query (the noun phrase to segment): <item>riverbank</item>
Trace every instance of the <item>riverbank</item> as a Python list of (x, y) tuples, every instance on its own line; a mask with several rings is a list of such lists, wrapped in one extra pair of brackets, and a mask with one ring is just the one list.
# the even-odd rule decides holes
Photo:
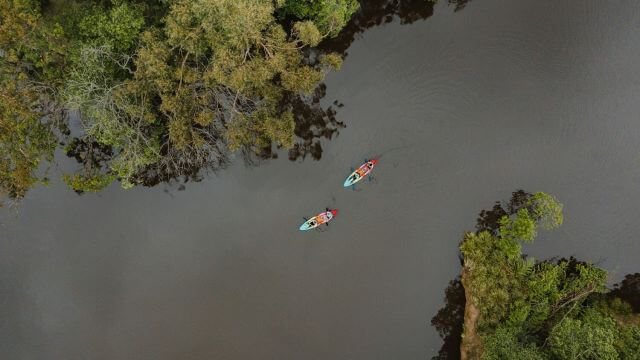
[(562, 222), (562, 205), (549, 195), (542, 193), (530, 194), (520, 191), (515, 193), (507, 206), (497, 203), (492, 210), (481, 212), (477, 232), (466, 234), (460, 246), (463, 257), (463, 265), (461, 279), (465, 294), (464, 324), (460, 348), (461, 360), (495, 359), (637, 359), (640, 352), (640, 315), (635, 298), (640, 297), (640, 285), (633, 288), (620, 286), (629, 294), (622, 296), (619, 287), (612, 291), (606, 288), (607, 272), (591, 264), (572, 259), (537, 261), (522, 255), (521, 243), (531, 243), (536, 236), (538, 227), (549, 229), (557, 228)]
[(465, 263), (462, 269), (461, 281), (465, 291), (464, 322), (460, 350), (460, 356), (461, 360), (470, 360), (478, 357), (482, 352), (482, 340), (477, 331), (477, 324), (480, 313), (478, 308), (475, 304), (476, 299), (471, 289), (470, 278), (470, 271), (471, 264), (465, 262)]

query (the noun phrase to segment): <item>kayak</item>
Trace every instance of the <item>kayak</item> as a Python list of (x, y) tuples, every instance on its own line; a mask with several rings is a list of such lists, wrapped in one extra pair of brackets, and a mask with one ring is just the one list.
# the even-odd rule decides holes
[(378, 162), (375, 158), (366, 162), (359, 167), (352, 173), (348, 176), (344, 183), (344, 187), (348, 187), (353, 185), (362, 179), (372, 171), (374, 167)]
[(333, 209), (335, 210), (329, 210), (321, 213), (315, 216), (308, 220), (300, 226), (299, 230), (304, 231), (313, 229), (332, 220), (337, 214), (339, 210)]

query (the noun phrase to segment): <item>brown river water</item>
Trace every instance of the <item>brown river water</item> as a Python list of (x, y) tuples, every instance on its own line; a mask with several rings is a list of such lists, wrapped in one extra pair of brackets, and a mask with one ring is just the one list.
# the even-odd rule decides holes
[[(343, 124), (330, 139), (321, 138), (315, 156), (288, 161), (286, 152), (257, 166), (245, 166), (240, 157), (227, 169), (196, 182), (123, 190), (116, 184), (99, 194), (76, 195), (57, 181), (31, 192), (18, 208), (0, 213), (0, 351), (3, 359), (427, 359), (437, 354), (443, 342), (430, 320), (444, 304), (445, 288), (460, 272), (457, 245), (464, 231), (473, 230), (478, 212), (519, 189), (552, 193), (565, 205), (565, 225), (555, 232), (544, 232), (524, 251), (539, 259), (572, 255), (608, 269), (613, 283), (639, 268), (640, 138), (640, 3), (636, 1), (523, 1), (473, 0), (458, 12), (443, 0), (432, 10), (421, 1), (406, 1), (370, 10), (327, 47), (348, 53), (342, 70), (327, 76), (324, 107), (338, 100), (336, 119)], [(360, 183), (356, 192), (341, 186), (351, 167), (380, 154), (373, 181)], [(302, 216), (312, 216), (327, 207), (339, 208), (339, 214), (324, 231), (299, 232)], [(52, 178), (74, 163), (61, 157)]]

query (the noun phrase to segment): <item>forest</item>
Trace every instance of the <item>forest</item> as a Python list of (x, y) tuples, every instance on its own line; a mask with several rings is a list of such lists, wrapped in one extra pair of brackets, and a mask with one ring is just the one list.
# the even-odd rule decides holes
[(521, 190), (514, 193), (508, 204), (496, 203), (491, 210), (482, 211), (478, 219), (477, 231), (466, 233), (460, 247), (463, 259), (461, 282), (465, 292), (464, 325), (460, 349), (462, 359), (640, 359), (640, 283), (637, 276), (629, 276), (621, 285), (611, 289), (607, 288), (607, 271), (596, 266), (571, 257), (538, 261), (523, 254), (522, 245), (533, 242), (539, 228), (549, 230), (559, 227), (563, 223), (562, 205), (551, 195), (544, 193), (529, 194)]
[(191, 175), (204, 168), (215, 169), (225, 166), (229, 152), (240, 151), (248, 155), (268, 152), (272, 146), (287, 148), (293, 147), (295, 125), (292, 110), (295, 101), (309, 96), (329, 70), (340, 68), (342, 57), (336, 53), (316, 51), (316, 47), (323, 39), (336, 36), (359, 7), (357, 0), (304, 1), (290, 0), (177, 0), (86, 0), (68, 1), (8, 0), (0, 3), (0, 194), (18, 200), (37, 183), (47, 183), (47, 169), (58, 147), (81, 164), (77, 172), (63, 175), (65, 182), (76, 191), (99, 191), (117, 179), (124, 188)]

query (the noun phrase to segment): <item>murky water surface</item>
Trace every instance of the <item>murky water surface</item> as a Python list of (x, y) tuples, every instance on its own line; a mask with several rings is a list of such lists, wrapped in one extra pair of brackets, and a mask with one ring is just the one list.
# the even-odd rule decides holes
[[(100, 194), (78, 196), (58, 183), (31, 192), (16, 213), (1, 212), (0, 222), (0, 353), (7, 359), (423, 359), (435, 355), (443, 342), (429, 321), (443, 305), (444, 289), (460, 270), (456, 246), (465, 230), (473, 230), (477, 213), (518, 188), (555, 194), (566, 206), (565, 226), (553, 233), (544, 233), (525, 251), (538, 258), (571, 255), (600, 264), (612, 273), (612, 282), (639, 270), (640, 138), (640, 2), (632, 1), (516, 1), (476, 0), (457, 12), (443, 0), (434, 10), (414, 11), (423, 1), (409, 1), (381, 10), (330, 46), (348, 53), (342, 71), (329, 75), (323, 103), (342, 102), (335, 118), (346, 125), (332, 141), (322, 140), (321, 160), (287, 161), (286, 153), (258, 167), (245, 167), (240, 159), (230, 168), (199, 183), (187, 183), (184, 192), (168, 185), (124, 191), (115, 186)], [(365, 158), (382, 154), (373, 182), (362, 184), (358, 193), (341, 188), (346, 175)], [(341, 211), (325, 232), (298, 232), (303, 216), (313, 215), (328, 206)], [(397, 13), (389, 24), (384, 11)]]

